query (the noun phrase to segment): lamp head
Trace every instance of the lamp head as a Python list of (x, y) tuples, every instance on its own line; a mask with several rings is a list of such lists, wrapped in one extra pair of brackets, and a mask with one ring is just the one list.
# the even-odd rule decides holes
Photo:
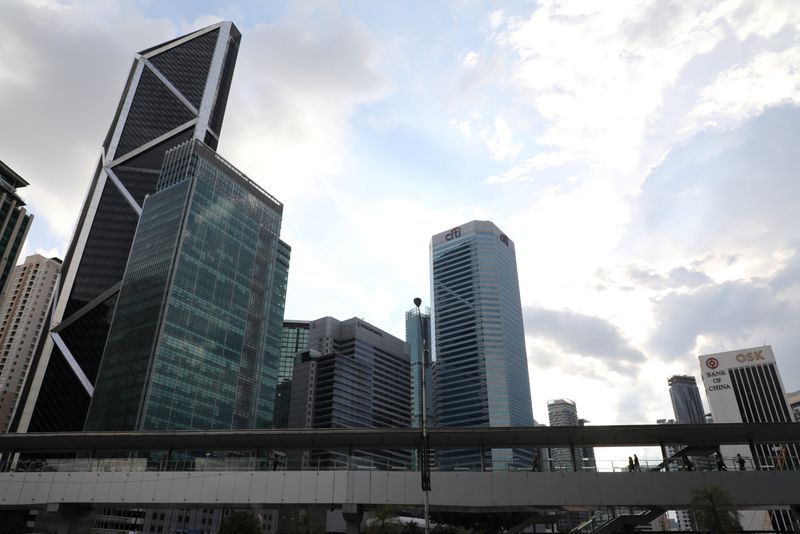
[(416, 307), (419, 308), (422, 302), (421, 298), (417, 298), (419, 297), (416, 298), (415, 297), (413, 301)]

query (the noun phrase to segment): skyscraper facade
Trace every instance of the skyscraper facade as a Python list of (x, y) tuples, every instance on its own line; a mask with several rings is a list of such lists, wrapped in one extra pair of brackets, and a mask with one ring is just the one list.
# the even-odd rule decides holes
[[(547, 401), (549, 424), (551, 426), (579, 426), (579, 420), (575, 402), (569, 399), (556, 399)], [(551, 448), (550, 451), (552, 466), (551, 470), (570, 471), (579, 470), (583, 470), (583, 448), (574, 448), (574, 456), (575, 464), (573, 465), (572, 451), (567, 448)]]
[[(462, 427), (532, 426), (533, 422), (528, 371), (514, 243), (499, 228), (489, 221), (473, 221), (432, 236), (431, 247), (434, 340), (436, 367), (434, 382), (434, 401), (436, 424), (443, 427)], [(530, 461), (531, 452), (493, 449), (490, 462)], [(448, 467), (448, 457), (457, 462), (470, 458), (464, 451), (440, 456), (441, 466)]]
[(56, 258), (47, 258), (36, 254), (27, 257), (23, 263), (15, 267), (0, 300), (0, 380), (0, 432), (7, 429), (29, 371), (32, 358), (44, 328), (47, 315), (52, 299), (62, 261)]
[(669, 391), (676, 421), (680, 424), (703, 424), (706, 422), (705, 417), (705, 413), (695, 378), (692, 376), (676, 375), (668, 378)]
[[(582, 461), (582, 470), (591, 471), (597, 471), (597, 465), (595, 452), (593, 447), (589, 446), (590, 447), (581, 447)], [(583, 418), (578, 418), (578, 426), (585, 426), (591, 422)]]
[(24, 179), (0, 160), (0, 292), (1, 294), (16, 263), (33, 219), (33, 215), (28, 214), (25, 208), (25, 203), (17, 193), (17, 189), (29, 185)]
[[(420, 309), (416, 307), (407, 311), (405, 315), (406, 341), (409, 345), (411, 364), (412, 403), (412, 426), (421, 428), (422, 400), (422, 374), (425, 362), (423, 350), (427, 351), (430, 359), (431, 343), (431, 317), (430, 308)], [(433, 381), (430, 366), (425, 371), (427, 424), (430, 428), (434, 425), (433, 412)]]
[(278, 380), (276, 391), (274, 426), (278, 428), (288, 428), (289, 406), (291, 396), (292, 376), (295, 360), (297, 353), (306, 349), (308, 345), (310, 321), (284, 321), (282, 331)]
[[(358, 318), (340, 321), (328, 316), (311, 322), (309, 334), (309, 350), (305, 351), (296, 359), (293, 376), (289, 420), (289, 426), (293, 428), (376, 428), (409, 427), (411, 420), (411, 395), (409, 344)], [(411, 459), (407, 451), (351, 451), (350, 464), (395, 467), (407, 467)], [(323, 462), (347, 462), (342, 454), (329, 451), (318, 451), (311, 459)]]
[[(737, 350), (699, 356), (702, 378), (714, 423), (759, 423), (792, 422), (793, 418), (771, 346), (764, 346)], [(751, 460), (757, 469), (800, 469), (800, 447), (794, 443), (774, 443), (776, 444), (734, 445), (720, 447), (723, 458), (733, 458), (737, 453)], [(743, 515), (742, 526), (746, 529), (761, 530), (771, 528), (782, 531), (792, 531), (791, 520), (788, 511), (771, 511), (767, 513), (757, 511)]]
[(101, 155), (63, 265), (56, 305), (49, 324), (50, 334), (39, 355), (33, 379), (27, 387), (25, 407), (13, 423), (18, 432), (80, 430), (84, 424), (131, 246), (146, 195), (155, 193), (165, 152), (188, 139), (200, 139), (214, 149), (217, 145), (241, 35), (231, 22), (221, 22), (140, 52), (135, 58), (112, 124), (102, 146)]
[(289, 248), (279, 240), (282, 205), (199, 140), (190, 140), (167, 152), (157, 192), (146, 199), (123, 280), (86, 424), (86, 430), (192, 430), (266, 428), (272, 426), (288, 268), (279, 265), (279, 250)]
[[(695, 531), (695, 527), (692, 513), (688, 510), (675, 510), (676, 520), (676, 530), (681, 531)], [(669, 458), (673, 457), (684, 447), (671, 444), (664, 444), (664, 451)], [(679, 471), (683, 469), (683, 465), (676, 461), (672, 461), (665, 466), (665, 471)], [(656, 424), (677, 424), (676, 419), (657, 419)]]
[(800, 422), (800, 391), (795, 391), (787, 394), (787, 399), (792, 410), (793, 416), (796, 422)]

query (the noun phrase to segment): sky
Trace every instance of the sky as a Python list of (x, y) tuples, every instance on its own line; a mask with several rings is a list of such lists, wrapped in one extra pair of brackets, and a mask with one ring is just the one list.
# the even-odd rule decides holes
[(698, 355), (771, 343), (787, 390), (800, 390), (800, 149), (800, 13), (794, 0), (682, 0), (400, 1), (212, 1), (10, 0), (0, 2), (0, 158), (32, 184), (21, 192), (36, 217), (23, 253), (64, 254), (135, 52), (220, 20), (233, 20), (243, 36), (218, 152), (285, 204), (282, 238), (293, 247), (285, 318), (359, 317), (404, 339), (404, 313), (417, 295), (430, 304), (429, 241), (434, 234), (474, 219), (492, 220), (515, 242), (535, 419), (547, 422), (546, 400), (569, 397), (592, 424), (650, 423), (673, 416), (666, 379), (675, 373), (699, 376)]

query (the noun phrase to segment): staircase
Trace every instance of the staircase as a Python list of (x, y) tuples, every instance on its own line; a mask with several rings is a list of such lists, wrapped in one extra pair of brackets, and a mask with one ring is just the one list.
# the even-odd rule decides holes
[(606, 510), (595, 512), (591, 518), (570, 531), (571, 533), (578, 534), (609, 534), (620, 531), (627, 530), (633, 530), (634, 527), (649, 523), (665, 512), (665, 510), (660, 508), (644, 509), (626, 508), (613, 508)]

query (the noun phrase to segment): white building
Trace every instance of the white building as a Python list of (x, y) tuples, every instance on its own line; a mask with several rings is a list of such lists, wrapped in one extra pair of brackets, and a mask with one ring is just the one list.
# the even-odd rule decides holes
[(31, 360), (41, 335), (61, 265), (61, 259), (49, 258), (36, 254), (26, 258), (24, 262), (14, 268), (4, 292), (0, 298), (0, 370), (0, 431), (6, 431), (14, 412), (21, 391), (27, 377)]
[[(714, 423), (750, 423), (793, 422), (793, 418), (771, 346), (757, 347), (699, 356), (702, 378)], [(800, 469), (800, 452), (796, 444), (773, 444), (756, 444), (753, 449), (746, 445), (727, 445), (721, 447), (721, 454), (730, 468), (735, 465), (729, 460), (739, 454), (746, 459), (748, 469)], [(789, 515), (786, 511), (754, 511), (740, 514), (744, 529), (767, 530), (774, 528), (785, 531), (792, 531)], [(768, 524), (770, 514), (773, 525)]]

